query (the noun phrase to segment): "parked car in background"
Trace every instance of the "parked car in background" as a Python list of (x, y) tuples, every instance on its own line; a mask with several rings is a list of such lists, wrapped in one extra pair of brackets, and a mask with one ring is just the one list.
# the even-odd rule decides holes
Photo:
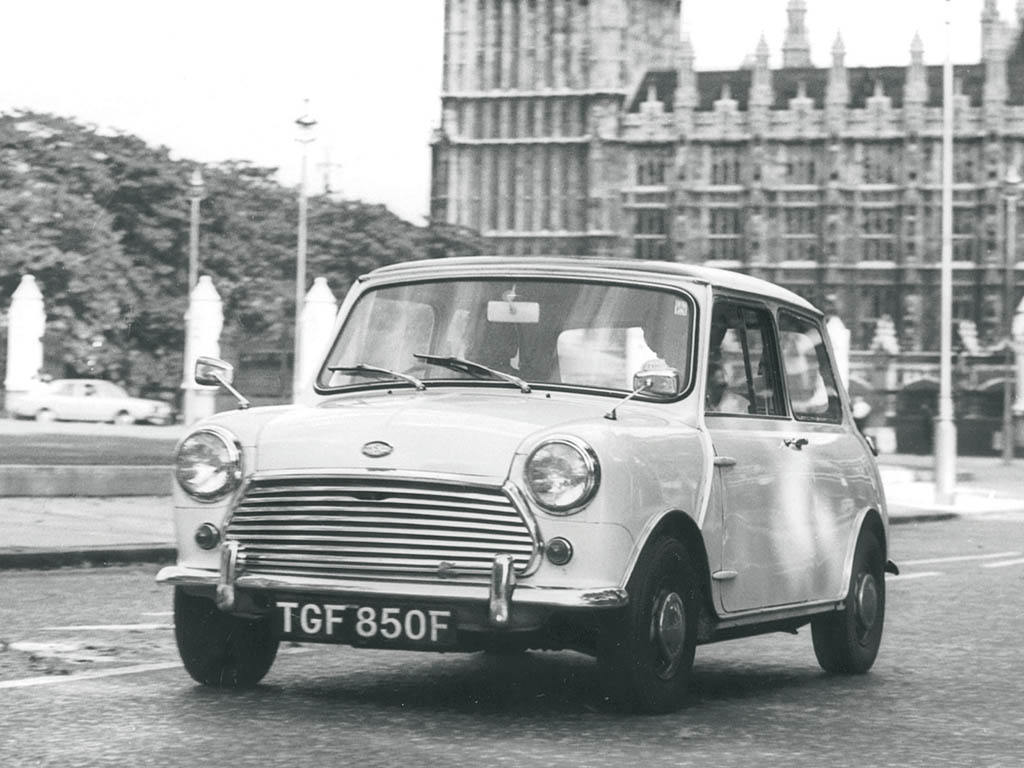
[[(178, 563), (161, 570), (157, 581), (174, 587), (175, 633), (185, 668), (196, 681), (214, 687), (254, 686), (271, 668), (280, 640), (445, 652), (570, 649), (595, 656), (610, 698), (627, 709), (663, 713), (684, 703), (697, 645), (810, 625), (816, 659), (828, 673), (864, 673), (873, 665), (882, 638), (889, 531), (884, 493), (871, 447), (856, 427), (820, 312), (796, 294), (767, 282), (728, 271), (660, 262), (511, 257), (446, 259), (382, 267), (357, 281), (341, 309), (333, 343), (297, 405), (251, 408), (217, 414), (197, 424), (177, 448), (175, 499)], [(200, 357), (196, 382), (231, 387), (231, 365)]]
[(132, 397), (120, 386), (109, 381), (96, 379), (57, 379), (40, 385), (36, 390), (21, 396), (9, 407), (15, 417), (33, 418), (41, 422), (60, 420), (69, 421), (111, 422), (117, 424), (130, 424), (145, 422), (161, 425), (171, 424), (174, 420), (174, 409), (167, 403), (157, 400)]

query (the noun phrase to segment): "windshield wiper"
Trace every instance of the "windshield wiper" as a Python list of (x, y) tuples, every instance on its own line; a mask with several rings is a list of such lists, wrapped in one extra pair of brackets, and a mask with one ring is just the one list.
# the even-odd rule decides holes
[(358, 364), (354, 366), (328, 366), (328, 370), (332, 372), (339, 372), (348, 375), (359, 376), (390, 377), (400, 379), (413, 384), (417, 390), (426, 390), (426, 385), (419, 379), (411, 375), (375, 366), (364, 364)]
[(470, 360), (456, 357), (414, 353), (414, 357), (430, 364), (448, 368), (460, 372), (466, 373), (477, 378), (491, 377), (500, 379), (516, 385), (524, 393), (531, 393), (531, 388), (526, 381), (514, 375), (499, 371)]

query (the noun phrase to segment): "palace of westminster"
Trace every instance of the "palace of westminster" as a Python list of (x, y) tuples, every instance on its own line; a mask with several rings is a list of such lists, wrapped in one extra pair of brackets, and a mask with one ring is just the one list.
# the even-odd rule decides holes
[[(855, 374), (869, 380), (874, 350), (899, 360), (897, 381), (887, 374), (888, 389), (929, 375), (939, 344), (943, 66), (925, 65), (922, 41), (915, 34), (904, 61), (881, 67), (847, 67), (843, 40), (837, 34), (827, 67), (813, 66), (807, 32), (807, 2), (789, 0), (781, 68), (773, 68), (764, 38), (741, 68), (727, 71), (697, 70), (694, 44), (681, 24), (680, 0), (447, 0), (441, 125), (433, 141), (431, 218), (480, 231), (492, 253), (602, 255), (671, 260), (732, 268), (785, 285), (842, 318), (850, 331)], [(954, 342), (961, 355), (982, 355), (1007, 338), (1004, 305), (1021, 299), (1021, 261), (1008, 267), (1007, 252), (1024, 255), (1020, 242), (1007, 251), (1006, 232), (1015, 227), (1019, 183), (1013, 180), (1024, 164), (1024, 2), (1018, 0), (1015, 20), (1000, 19), (995, 0), (984, 0), (980, 19), (981, 63), (954, 66)], [(984, 359), (973, 380), (986, 378)]]

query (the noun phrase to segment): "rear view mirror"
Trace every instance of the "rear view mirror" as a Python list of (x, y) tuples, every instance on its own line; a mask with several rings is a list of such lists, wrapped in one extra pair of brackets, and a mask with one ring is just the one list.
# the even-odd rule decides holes
[(223, 384), (231, 384), (233, 380), (233, 367), (230, 363), (211, 357), (200, 356), (196, 359), (194, 376), (196, 383), (206, 386), (219, 386)]
[(487, 318), (488, 322), (534, 324), (539, 323), (539, 303), (531, 302), (502, 300), (504, 301), (488, 301), (487, 306)]

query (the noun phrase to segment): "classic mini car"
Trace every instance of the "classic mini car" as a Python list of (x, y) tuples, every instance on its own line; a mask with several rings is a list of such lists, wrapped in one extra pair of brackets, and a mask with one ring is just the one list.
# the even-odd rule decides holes
[(32, 418), (43, 423), (56, 420), (106, 422), (121, 424), (133, 424), (137, 422), (148, 422), (161, 425), (171, 424), (174, 420), (173, 411), (169, 404), (158, 400), (132, 397), (120, 386), (112, 382), (98, 379), (58, 379), (42, 384), (33, 391), (20, 396), (9, 406), (15, 417)]
[[(875, 661), (882, 635), (889, 536), (885, 501), (871, 446), (855, 427), (819, 311), (795, 294), (758, 279), (712, 268), (602, 259), (484, 257), (411, 263), (378, 269), (357, 281), (343, 304), (332, 342), (299, 405), (245, 409), (220, 413), (198, 424), (176, 449), (178, 563), (159, 572), (158, 581), (173, 586), (177, 644), (188, 673), (201, 684), (230, 687), (255, 685), (270, 670), (280, 640), (433, 651), (577, 650), (595, 656), (610, 699), (631, 710), (663, 712), (683, 704), (698, 644), (809, 626), (817, 659), (829, 673), (864, 673)], [(196, 365), (198, 383), (231, 385), (231, 366), (203, 357)]]

